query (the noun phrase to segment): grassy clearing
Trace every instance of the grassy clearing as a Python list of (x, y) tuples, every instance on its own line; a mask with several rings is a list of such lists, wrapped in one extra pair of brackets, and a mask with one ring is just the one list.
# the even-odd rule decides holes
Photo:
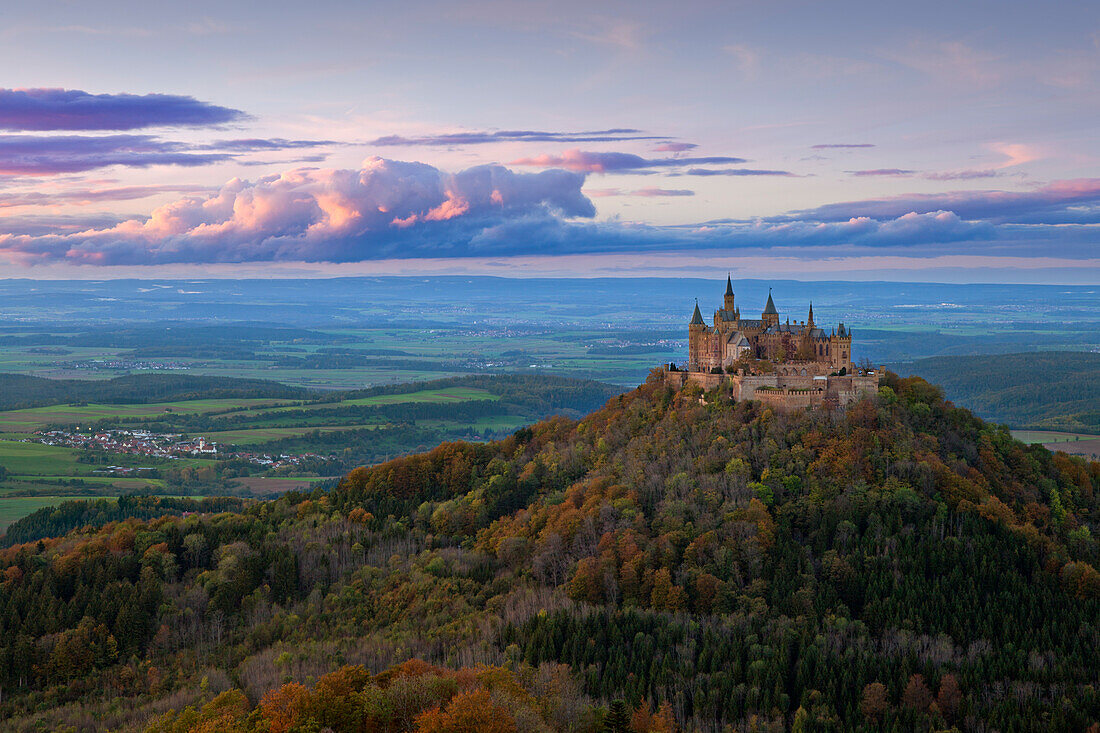
[(1022, 442), (1031, 444), (1040, 443), (1054, 443), (1096, 440), (1098, 436), (1088, 434), (1052, 431), (1022, 430), (1014, 430), (1010, 432), (1014, 438)]

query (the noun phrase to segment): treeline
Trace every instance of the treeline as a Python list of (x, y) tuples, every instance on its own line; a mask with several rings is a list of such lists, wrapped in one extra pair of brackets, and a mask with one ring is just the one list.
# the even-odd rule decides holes
[(119, 404), (129, 404), (203, 399), (244, 398), (301, 399), (312, 397), (315, 393), (305, 389), (263, 380), (177, 374), (142, 374), (119, 377), (107, 380), (65, 380), (49, 379), (17, 374), (0, 373), (0, 411), (59, 404), (97, 402)]
[(65, 501), (55, 507), (45, 507), (17, 520), (6, 528), (0, 542), (4, 546), (35, 541), (44, 538), (62, 536), (75, 529), (86, 527), (99, 527), (109, 523), (129, 519), (150, 519), (167, 515), (177, 516), (187, 513), (211, 513), (240, 511), (246, 504), (245, 500), (233, 497), (209, 497), (198, 499), (178, 497), (143, 495), (132, 495), (109, 499)]

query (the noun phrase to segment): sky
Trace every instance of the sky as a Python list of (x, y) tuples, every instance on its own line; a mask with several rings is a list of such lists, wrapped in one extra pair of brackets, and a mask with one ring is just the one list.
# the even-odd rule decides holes
[(487, 274), (517, 276), (694, 276), (730, 271), (739, 277), (1100, 284), (1100, 4), (1082, 2), (736, 2), (356, 2), (176, 3), (7, 0), (0, 35), (0, 276), (35, 278), (328, 276), (358, 274)]

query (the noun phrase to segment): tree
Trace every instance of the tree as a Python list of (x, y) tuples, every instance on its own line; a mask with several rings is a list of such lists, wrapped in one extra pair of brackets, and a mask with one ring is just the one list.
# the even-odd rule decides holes
[(942, 676), (937, 697), (937, 703), (948, 722), (952, 722), (956, 715), (961, 702), (962, 696), (957, 680), (952, 673), (947, 673)]
[(932, 696), (931, 692), (925, 683), (922, 675), (918, 674), (913, 674), (910, 678), (908, 683), (902, 694), (902, 705), (906, 707), (922, 713), (927, 711), (932, 701)]
[(627, 706), (623, 700), (615, 700), (610, 704), (607, 716), (604, 721), (604, 730), (608, 733), (630, 733), (631, 714)]
[(864, 716), (872, 723), (878, 723), (883, 715), (889, 711), (890, 705), (887, 688), (882, 683), (874, 682), (865, 686), (862, 694), (861, 709)]
[(517, 730), (515, 721), (504, 707), (494, 703), (488, 691), (481, 689), (456, 695), (447, 705), (445, 709), (435, 707), (418, 715), (416, 719), (416, 733), (464, 733), (475, 731), (486, 733), (513, 733)]

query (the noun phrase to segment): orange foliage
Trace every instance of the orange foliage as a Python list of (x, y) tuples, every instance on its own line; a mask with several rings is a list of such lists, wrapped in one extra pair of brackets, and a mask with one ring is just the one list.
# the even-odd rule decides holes
[(499, 733), (513, 733), (516, 729), (516, 723), (506, 708), (494, 703), (490, 694), (484, 688), (472, 691), (458, 694), (442, 709), (435, 707), (418, 715), (415, 721), (417, 733)]
[(262, 718), (267, 724), (267, 733), (285, 733), (298, 723), (302, 713), (302, 708), (309, 695), (309, 691), (302, 685), (295, 683), (289, 683), (279, 688), (267, 692), (262, 698), (259, 706)]

